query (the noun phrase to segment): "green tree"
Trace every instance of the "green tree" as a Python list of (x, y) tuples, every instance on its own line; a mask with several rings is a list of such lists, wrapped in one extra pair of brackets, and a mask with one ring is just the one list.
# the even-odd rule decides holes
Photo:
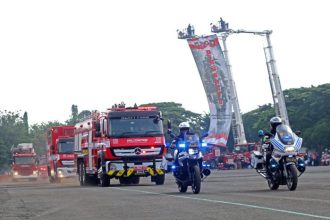
[(155, 106), (162, 112), (164, 128), (166, 141), (170, 142), (171, 139), (167, 133), (167, 124), (168, 118), (171, 122), (172, 126), (172, 131), (177, 134), (178, 134), (179, 131), (178, 126), (181, 122), (186, 121), (190, 122), (191, 130), (201, 135), (204, 132), (208, 129), (208, 125), (207, 118), (205, 115), (197, 114), (199, 113), (194, 113), (190, 111), (183, 108), (181, 104), (173, 102), (161, 102), (159, 103), (154, 103), (144, 104), (140, 106)]
[(30, 138), (28, 135), (23, 119), (20, 115), (20, 112), (16, 112), (8, 111), (4, 110), (6, 111), (0, 111), (0, 167), (8, 168), (9, 163), (10, 159), (10, 148), (14, 145), (18, 145), (16, 144), (26, 142), (30, 143)]

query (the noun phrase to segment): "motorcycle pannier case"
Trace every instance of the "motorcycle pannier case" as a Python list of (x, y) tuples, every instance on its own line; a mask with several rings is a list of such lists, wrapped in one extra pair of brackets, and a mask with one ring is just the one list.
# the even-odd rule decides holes
[(263, 155), (258, 151), (253, 151), (251, 155), (251, 166), (256, 169), (262, 169), (263, 167), (264, 162)]

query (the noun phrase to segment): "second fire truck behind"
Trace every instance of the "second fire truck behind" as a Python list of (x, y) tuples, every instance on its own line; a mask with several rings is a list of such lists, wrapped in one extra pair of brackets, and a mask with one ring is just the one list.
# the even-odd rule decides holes
[(75, 134), (75, 149), (78, 153), (77, 158), (77, 163), (80, 185), (97, 184), (104, 187), (110, 185), (110, 179), (114, 178), (119, 179), (120, 184), (138, 184), (141, 177), (146, 177), (151, 176), (151, 181), (159, 185), (164, 184), (165, 178), (165, 165), (163, 157), (165, 150), (165, 142), (161, 112), (154, 107), (142, 107), (130, 108), (121, 107), (109, 109), (104, 113), (93, 113), (90, 119), (76, 125)]

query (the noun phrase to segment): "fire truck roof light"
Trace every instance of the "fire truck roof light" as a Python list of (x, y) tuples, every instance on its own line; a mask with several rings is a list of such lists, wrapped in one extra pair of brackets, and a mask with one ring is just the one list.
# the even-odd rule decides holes
[(157, 107), (153, 106), (144, 106), (140, 107), (121, 107), (109, 108), (106, 110), (114, 111), (118, 111), (133, 110), (137, 110), (148, 111), (157, 110)]

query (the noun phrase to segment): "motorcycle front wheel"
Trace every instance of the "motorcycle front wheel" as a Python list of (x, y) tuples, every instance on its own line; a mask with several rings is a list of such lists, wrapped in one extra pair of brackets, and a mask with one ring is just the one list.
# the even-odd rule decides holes
[(267, 180), (268, 184), (270, 190), (276, 190), (278, 189), (280, 184), (279, 181), (278, 176), (279, 178), (279, 173), (273, 173), (275, 174), (271, 174)]
[(179, 192), (184, 193), (187, 191), (188, 187), (186, 184), (178, 183), (177, 182), (178, 186)]
[(192, 183), (192, 190), (194, 194), (198, 194), (200, 192), (201, 186), (201, 178), (200, 169), (198, 165), (196, 165), (193, 167), (192, 178), (193, 178)]
[(295, 190), (297, 186), (298, 182), (297, 169), (295, 165), (291, 164), (288, 166), (287, 167), (287, 181), (286, 179), (288, 189), (291, 191)]

